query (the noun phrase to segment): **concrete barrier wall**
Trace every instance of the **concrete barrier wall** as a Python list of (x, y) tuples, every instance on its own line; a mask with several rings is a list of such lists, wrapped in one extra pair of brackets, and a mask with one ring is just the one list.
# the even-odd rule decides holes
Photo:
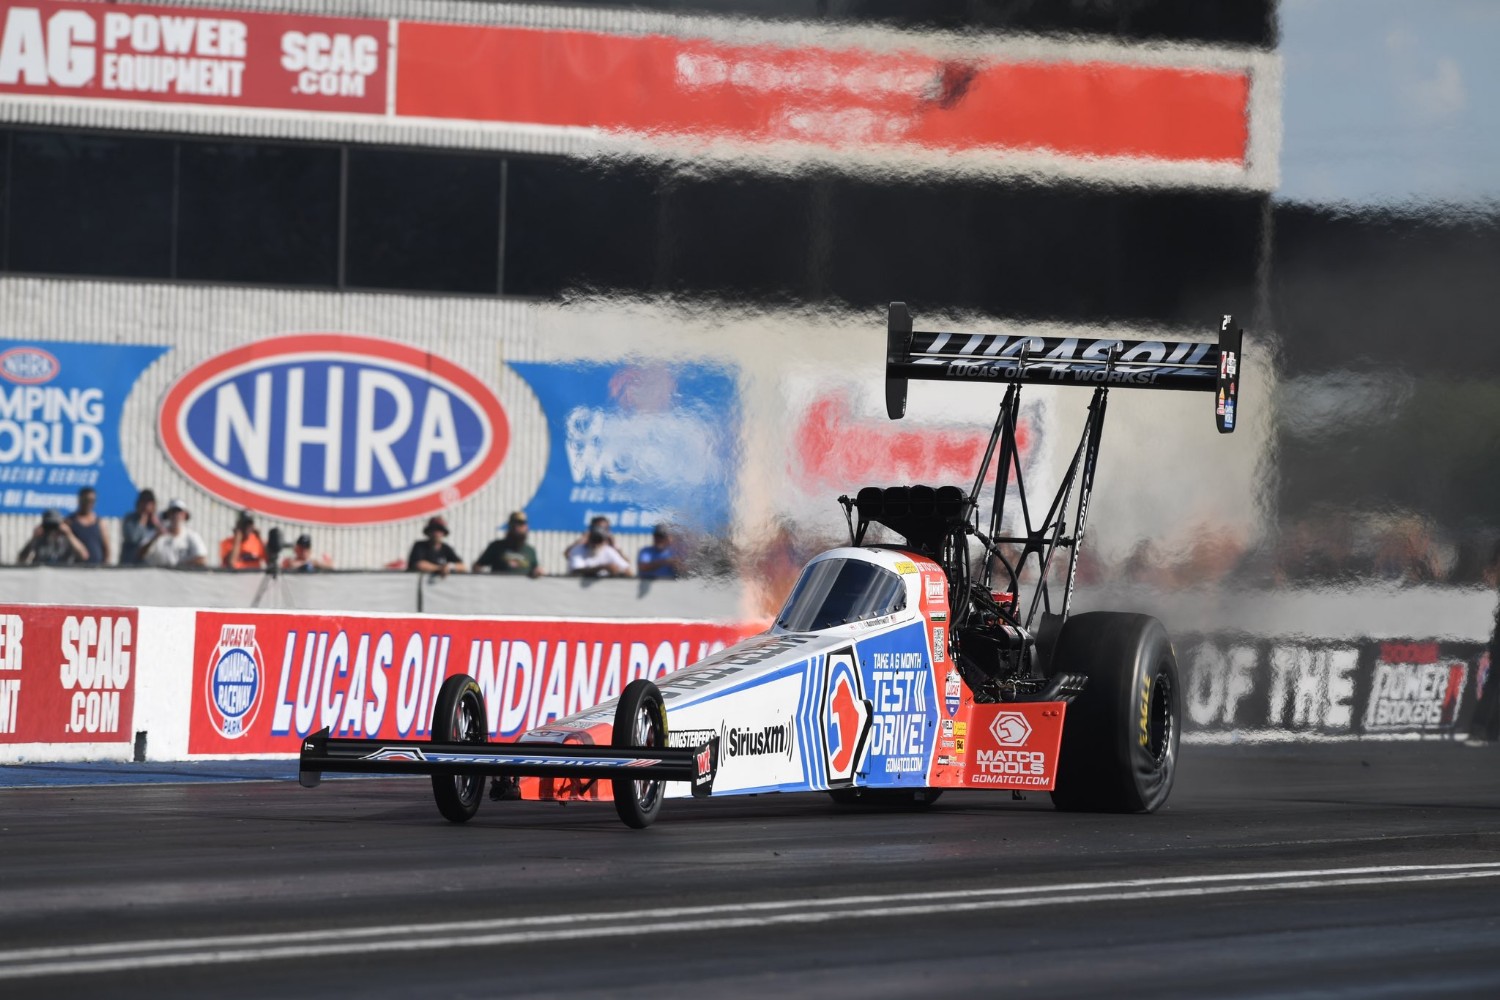
[[(98, 759), (289, 756), (306, 733), (327, 725), (347, 734), (400, 739), (422, 734), (442, 677), (462, 671), (478, 678), (491, 708), (491, 731), (499, 739), (610, 698), (633, 676), (660, 677), (763, 627), (765, 623), (726, 613), (714, 621), (607, 613), (692, 602), (691, 590), (708, 605), (714, 588), (692, 581), (664, 583), (452, 579), (433, 585), (395, 573), (374, 582), (401, 585), (400, 593), (442, 594), (442, 612), (252, 609), (240, 605), (140, 606), (106, 601), (0, 605), (0, 762)], [(1485, 590), (1434, 588), (1213, 594), (1081, 591), (1076, 610), (1130, 610), (1156, 614), (1174, 635), (1188, 742), (1451, 738), (1464, 735), (1490, 673), (1488, 646), (1495, 596)], [(159, 596), (171, 586), (250, 587), (256, 580), (201, 574), (156, 574), (55, 572), (25, 574), (57, 590), (66, 579), (136, 580), (136, 593)], [(479, 616), (457, 610), (500, 593), (531, 598)], [(319, 594), (337, 593), (340, 574), (318, 579)], [(347, 597), (362, 575), (350, 574)]]

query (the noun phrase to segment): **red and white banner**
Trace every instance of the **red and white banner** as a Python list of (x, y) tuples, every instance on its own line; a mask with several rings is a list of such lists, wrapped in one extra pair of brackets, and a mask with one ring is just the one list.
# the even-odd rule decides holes
[(196, 616), (188, 751), (193, 754), (297, 753), (302, 737), (326, 727), (339, 737), (406, 739), (427, 737), (440, 684), (448, 676), (465, 672), (476, 677), (485, 696), (491, 739), (511, 740), (527, 730), (617, 696), (628, 682), (639, 677), (657, 678), (684, 667), (754, 631), (752, 627), (688, 622), (389, 618), (315, 614), (199, 611)]
[(960, 60), (913, 52), (733, 44), (670, 36), (626, 36), (590, 32), (401, 22), (396, 110), (397, 115), (589, 128), (643, 136), (683, 136), (754, 143), (793, 142), (840, 148), (897, 147), (944, 151), (1004, 150), (1034, 152), (1073, 158), (1120, 158), (1241, 164), (1247, 159), (1250, 75), (1247, 70), (978, 55)]
[(0, 744), (81, 743), (130, 742), (132, 738), (138, 618), (135, 609), (0, 605)]
[(646, 35), (36, 0), (5, 7), (0, 44), (0, 93), (335, 112), (589, 131), (652, 140), (797, 145), (846, 152), (1004, 153), (1079, 164), (1122, 161), (1251, 169), (1252, 68), (1248, 57), (1186, 53), (1178, 64), (1141, 63), (1131, 51), (1061, 46), (1045, 54), (1000, 51), (951, 56), (909, 49), (839, 48), (776, 43), (739, 44), (671, 34)]
[(385, 113), (387, 103), (388, 21), (110, 4), (38, 2), (7, 5), (0, 33), (0, 93), (6, 93), (333, 112)]

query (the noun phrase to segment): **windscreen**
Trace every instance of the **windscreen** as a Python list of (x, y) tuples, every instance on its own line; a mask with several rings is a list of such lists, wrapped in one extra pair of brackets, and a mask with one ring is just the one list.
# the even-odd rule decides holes
[(894, 572), (866, 562), (849, 559), (827, 559), (806, 567), (777, 620), (777, 625), (792, 631), (814, 631), (889, 614), (905, 608), (905, 583)]

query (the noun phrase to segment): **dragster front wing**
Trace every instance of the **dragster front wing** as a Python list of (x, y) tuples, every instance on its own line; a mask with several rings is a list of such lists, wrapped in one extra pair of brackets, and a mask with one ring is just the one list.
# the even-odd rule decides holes
[(332, 738), (327, 727), (303, 740), (299, 761), (299, 783), (305, 787), (317, 787), (324, 771), (410, 775), (426, 774), (556, 778), (653, 780), (690, 782), (695, 798), (710, 795), (719, 762), (719, 737), (693, 748), (668, 748), (574, 744), (506, 743), (449, 743), (420, 740), (375, 740)]

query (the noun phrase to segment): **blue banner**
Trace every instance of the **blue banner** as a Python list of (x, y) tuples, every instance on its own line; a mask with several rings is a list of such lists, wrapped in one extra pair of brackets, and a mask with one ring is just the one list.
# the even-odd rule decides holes
[(537, 395), (546, 417), (550, 440), (546, 475), (526, 510), (532, 529), (579, 531), (596, 515), (608, 516), (616, 533), (648, 532), (660, 521), (697, 533), (722, 534), (728, 529), (739, 448), (740, 409), (735, 375), (730, 369), (700, 365), (621, 365), (517, 363), (512, 365)]
[(138, 491), (121, 460), (120, 415), (126, 398), (142, 372), (168, 349), (156, 346), (38, 341), (0, 340), (0, 513), (36, 514), (53, 507), (65, 515), (75, 510), (78, 489), (87, 486), (97, 490), (99, 512), (110, 516), (132, 508)]

